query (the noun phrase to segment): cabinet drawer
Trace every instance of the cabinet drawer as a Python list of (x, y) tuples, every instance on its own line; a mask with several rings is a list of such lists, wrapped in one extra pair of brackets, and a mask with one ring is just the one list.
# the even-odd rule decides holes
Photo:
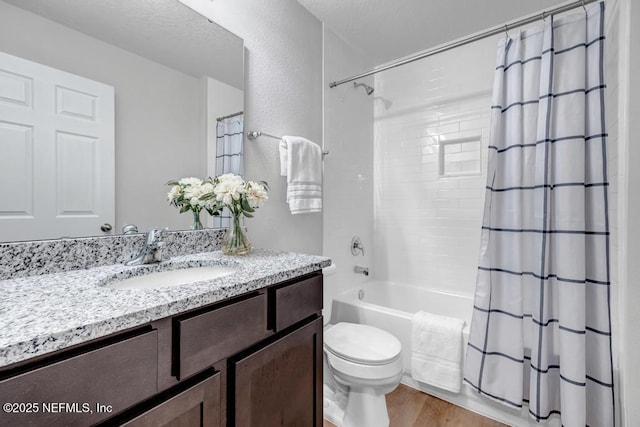
[(265, 294), (259, 294), (247, 299), (194, 316), (175, 320), (174, 327), (174, 354), (173, 375), (181, 379), (203, 370), (216, 362), (242, 350), (258, 342), (267, 335), (267, 300)]
[(322, 275), (317, 275), (296, 283), (272, 289), (275, 307), (275, 331), (277, 332), (302, 320), (314, 314), (321, 312), (323, 300), (323, 280)]
[(151, 331), (146, 333), (74, 356), (7, 379), (0, 382), (0, 394), (4, 402), (29, 403), (38, 405), (37, 411), (31, 405), (32, 413), (20, 413), (2, 414), (0, 425), (51, 426), (55, 425), (76, 426), (86, 426), (107, 418), (157, 393), (157, 331)]

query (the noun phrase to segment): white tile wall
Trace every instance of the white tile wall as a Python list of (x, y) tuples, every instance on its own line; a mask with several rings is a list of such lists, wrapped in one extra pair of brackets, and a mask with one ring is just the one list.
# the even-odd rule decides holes
[[(374, 276), (380, 279), (434, 288), (469, 295), (474, 294), (483, 206), (491, 97), (497, 38), (490, 38), (392, 70), (376, 75), (375, 86), (377, 94), (393, 104), (386, 110), (383, 104), (375, 104), (374, 132), (375, 138), (374, 165)], [(610, 143), (609, 155), (611, 244), (613, 280), (617, 279), (617, 112), (617, 97), (612, 95), (608, 98)], [(612, 71), (618, 54), (613, 52), (608, 59), (608, 69)], [(609, 75), (610, 95), (616, 92), (617, 82)]]
[(496, 40), (492, 38), (377, 75), (375, 82), (376, 94), (393, 103), (387, 110), (382, 102), (375, 105), (374, 133), (375, 137), (374, 166), (375, 181), (374, 200), (374, 276), (380, 279), (442, 289), (447, 291), (469, 295), (474, 293), (484, 193), (489, 120)]

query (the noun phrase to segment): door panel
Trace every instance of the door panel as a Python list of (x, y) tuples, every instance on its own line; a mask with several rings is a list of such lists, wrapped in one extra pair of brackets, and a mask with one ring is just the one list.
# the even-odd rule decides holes
[(114, 223), (114, 166), (114, 88), (110, 86), (0, 52), (0, 241), (24, 240), (81, 236), (103, 234), (99, 227), (105, 223)]
[(0, 121), (0, 210), (4, 217), (29, 217), (33, 215), (34, 196), (33, 179), (34, 166), (33, 161), (33, 132), (31, 126), (4, 121)]

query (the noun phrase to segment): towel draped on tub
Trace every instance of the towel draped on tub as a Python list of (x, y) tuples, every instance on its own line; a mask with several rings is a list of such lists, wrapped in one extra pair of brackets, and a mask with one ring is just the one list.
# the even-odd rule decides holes
[(412, 349), (411, 367), (412, 377), (416, 380), (456, 393), (460, 392), (462, 380), (462, 364), (463, 344), (462, 332), (465, 324), (464, 320), (434, 314), (422, 311), (413, 314), (411, 339)]

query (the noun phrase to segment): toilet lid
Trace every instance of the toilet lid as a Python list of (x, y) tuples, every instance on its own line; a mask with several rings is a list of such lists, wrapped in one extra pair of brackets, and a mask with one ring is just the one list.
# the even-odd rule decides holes
[(394, 360), (400, 355), (401, 349), (401, 343), (396, 337), (385, 331), (371, 326), (365, 325), (341, 322), (330, 328), (324, 335), (324, 344), (326, 349), (337, 356), (357, 363), (366, 364), (383, 364), (388, 363)]

